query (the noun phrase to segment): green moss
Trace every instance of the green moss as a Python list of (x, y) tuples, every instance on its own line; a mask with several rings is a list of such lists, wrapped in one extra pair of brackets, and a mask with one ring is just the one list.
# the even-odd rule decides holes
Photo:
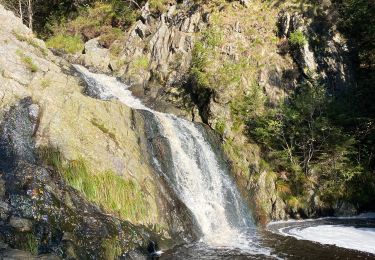
[(133, 65), (135, 69), (139, 69), (143, 70), (147, 69), (147, 68), (149, 64), (149, 60), (147, 56), (141, 55), (143, 56), (140, 56), (133, 61)]
[(217, 121), (215, 125), (215, 130), (221, 135), (223, 135), (226, 127), (225, 120), (223, 119), (221, 119)]
[(290, 34), (289, 41), (293, 46), (297, 46), (299, 47), (304, 46), (307, 42), (306, 38), (303, 33), (304, 32), (299, 31), (295, 31)]
[(123, 178), (111, 171), (101, 172), (94, 172), (90, 171), (84, 159), (65, 162), (63, 161), (59, 152), (55, 150), (47, 148), (40, 148), (40, 156), (46, 164), (53, 166), (64, 178), (70, 186), (80, 192), (89, 200), (101, 206), (106, 210), (115, 214), (124, 219), (137, 222), (147, 219), (149, 214), (149, 206), (144, 194), (142, 191), (140, 186), (132, 180)]
[(33, 61), (31, 57), (24, 54), (21, 50), (17, 50), (16, 53), (21, 59), (22, 61), (30, 71), (34, 73), (38, 71), (38, 67), (37, 66)]
[(61, 50), (67, 53), (73, 54), (82, 51), (84, 47), (84, 44), (82, 40), (79, 36), (75, 36), (65, 35), (60, 34), (52, 37), (46, 42), (48, 48), (51, 48)]
[(98, 122), (95, 118), (91, 120), (91, 123), (102, 131), (103, 133), (108, 135), (113, 141), (117, 143), (116, 135), (107, 128), (103, 125), (105, 124)]
[(104, 31), (101, 35), (99, 39), (99, 43), (103, 46), (107, 48), (111, 48), (110, 47), (116, 40), (120, 40), (124, 38), (124, 33), (121, 29), (117, 28), (109, 28), (108, 30)]
[(108, 260), (113, 260), (118, 258), (122, 253), (122, 248), (119, 242), (119, 239), (117, 238), (113, 238), (111, 239), (107, 239), (103, 240), (102, 245), (103, 250), (105, 259)]
[(23, 249), (29, 252), (34, 255), (37, 255), (38, 253), (38, 242), (36, 238), (33, 234), (26, 234), (25, 238), (26, 238), (25, 244)]
[(299, 207), (299, 203), (300, 205), (298, 198), (293, 196), (290, 196), (288, 200), (287, 199), (287, 204), (290, 209), (294, 211), (297, 211)]

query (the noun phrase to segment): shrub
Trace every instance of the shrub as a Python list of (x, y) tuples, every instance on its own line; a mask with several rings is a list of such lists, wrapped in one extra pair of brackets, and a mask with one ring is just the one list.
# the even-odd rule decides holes
[(289, 41), (291, 44), (291, 45), (300, 47), (305, 45), (307, 42), (307, 40), (303, 33), (304, 32), (299, 31), (295, 31), (290, 34)]
[(134, 68), (139, 69), (147, 69), (147, 68), (149, 64), (149, 60), (147, 56), (142, 55), (142, 56), (139, 57), (133, 62)]
[(161, 13), (165, 12), (167, 8), (166, 7), (167, 2), (168, 4), (168, 0), (150, 0), (149, 3), (149, 4), (151, 11), (159, 13)]
[(61, 35), (57, 35), (52, 37), (46, 42), (48, 48), (51, 48), (61, 50), (67, 53), (73, 54), (79, 52), (80, 52), (84, 49), (84, 45), (82, 39), (78, 36)]

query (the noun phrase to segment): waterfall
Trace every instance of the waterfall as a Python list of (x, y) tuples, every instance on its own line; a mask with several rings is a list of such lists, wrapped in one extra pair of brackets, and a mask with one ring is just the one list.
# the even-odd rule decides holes
[[(101, 74), (92, 73), (82, 66), (74, 65), (89, 87), (88, 91), (93, 95), (102, 99), (116, 98), (127, 106), (152, 113), (163, 137), (168, 142), (171, 152), (171, 174), (162, 173), (172, 187), (176, 194), (192, 213), (201, 232), (202, 236), (201, 241), (211, 246), (224, 247), (249, 247), (253, 238), (255, 231), (255, 226), (246, 205), (242, 200), (234, 182), (230, 176), (228, 170), (219, 159), (206, 139), (201, 126), (173, 115), (157, 112), (147, 107), (134, 97), (124, 84), (112, 77)], [(159, 166), (162, 162), (154, 156), (154, 161)]]

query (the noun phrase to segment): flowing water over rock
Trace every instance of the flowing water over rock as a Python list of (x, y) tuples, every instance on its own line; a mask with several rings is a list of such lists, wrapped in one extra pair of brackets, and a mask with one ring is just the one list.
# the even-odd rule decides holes
[[(322, 228), (329, 233), (337, 230), (338, 223), (333, 221), (312, 226), (312, 222), (305, 221), (302, 228), (291, 224), (279, 223), (270, 226), (268, 230), (258, 231), (251, 217), (249, 209), (245, 206), (235, 185), (229, 174), (228, 167), (210, 142), (209, 135), (203, 126), (177, 117), (173, 115), (157, 112), (143, 105), (141, 101), (134, 97), (124, 84), (112, 77), (101, 74), (92, 73), (82, 66), (75, 65), (76, 70), (80, 73), (88, 86), (86, 90), (89, 95), (104, 100), (117, 99), (126, 105), (144, 112), (148, 125), (149, 151), (154, 163), (155, 168), (166, 180), (179, 198), (187, 207), (193, 215), (200, 240), (195, 243), (178, 247), (171, 250), (162, 255), (162, 259), (261, 259), (276, 258), (299, 259), (372, 259), (374, 255), (339, 248), (335, 246), (320, 245), (305, 240), (313, 240), (322, 244), (340, 244), (327, 237), (330, 243), (321, 239), (310, 239), (320, 235)], [(370, 237), (358, 237), (371, 243), (373, 233), (367, 233)], [(370, 222), (366, 222), (362, 227), (371, 228)], [(344, 222), (350, 227), (349, 223), (357, 223), (357, 219), (350, 222)], [(363, 248), (350, 247), (356, 249), (363, 250)], [(374, 232), (368, 229), (363, 231)]]
[(156, 126), (167, 141), (171, 151), (171, 169), (163, 171), (159, 166), (164, 163), (155, 155), (154, 160), (156, 166), (162, 173), (177, 195), (193, 214), (201, 234), (201, 241), (211, 246), (220, 247), (235, 247), (255, 252), (259, 249), (254, 246), (256, 229), (249, 210), (245, 205), (233, 181), (229, 175), (228, 170), (218, 158), (211, 146), (202, 127), (192, 122), (177, 117), (173, 115), (157, 112), (146, 107), (132, 95), (125, 85), (113, 78), (102, 74), (95, 74), (90, 72), (82, 66), (75, 65), (76, 69), (81, 73), (88, 86), (87, 92), (91, 95), (103, 99), (115, 98), (133, 108), (147, 111), (153, 114)]

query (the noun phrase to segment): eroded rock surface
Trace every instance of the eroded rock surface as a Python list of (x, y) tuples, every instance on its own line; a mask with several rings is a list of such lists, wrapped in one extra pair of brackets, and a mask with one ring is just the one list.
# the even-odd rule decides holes
[[(13, 248), (27, 250), (37, 254), (51, 253), (58, 256), (85, 259), (106, 258), (106, 254), (123, 254), (146, 244), (151, 232), (139, 225), (148, 226), (158, 232), (157, 238), (174, 239), (172, 244), (191, 239), (189, 214), (168, 189), (163, 182), (153, 171), (146, 153), (144, 130), (142, 123), (143, 117), (135, 111), (115, 100), (99, 100), (85, 95), (81, 80), (75, 76), (70, 64), (64, 60), (53, 55), (40, 40), (36, 39), (28, 28), (10, 12), (0, 6), (0, 100), (0, 155), (1, 190), (0, 215), (4, 222), (0, 226), (0, 237), (10, 248), (4, 254), (19, 253), (15, 251), (9, 252)], [(125, 190), (131, 199), (136, 194), (142, 194), (139, 208), (145, 208), (146, 212), (142, 214), (136, 211), (117, 218), (117, 211), (104, 210), (104, 206), (89, 202), (83, 193), (76, 190), (69, 186), (61, 170), (47, 165), (42, 151), (58, 151), (64, 164), (84, 161), (90, 174), (104, 177), (108, 172), (132, 183), (132, 190)], [(94, 41), (95, 48), (99, 48)]]

